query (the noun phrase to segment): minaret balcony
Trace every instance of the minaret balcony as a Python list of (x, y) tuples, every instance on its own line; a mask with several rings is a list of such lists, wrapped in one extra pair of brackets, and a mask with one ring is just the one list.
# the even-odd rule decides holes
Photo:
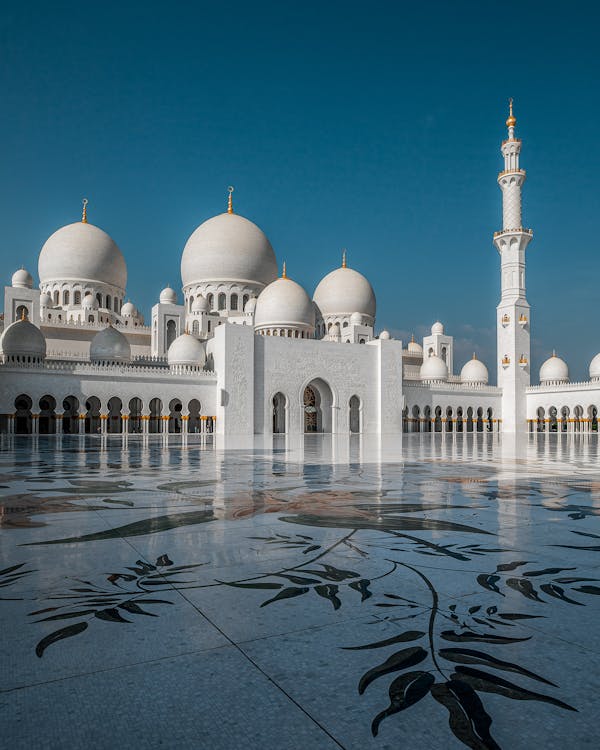
[(504, 314), (501, 320), (502, 326), (506, 328), (510, 323), (510, 317), (508, 314)]
[(523, 370), (528, 364), (528, 360), (526, 356), (525, 355), (521, 355), (521, 357), (519, 359), (519, 365)]
[(501, 230), (494, 233), (494, 238), (504, 235), (519, 233), (528, 235), (532, 237), (533, 235), (533, 230), (528, 228), (520, 227), (515, 228), (510, 228)]
[(507, 368), (509, 365), (510, 367), (510, 357), (509, 359), (508, 355), (505, 355), (502, 360), (501, 363), (504, 368)]
[(521, 314), (518, 319), (518, 322), (521, 327), (524, 327), (528, 322), (527, 316), (523, 314)]
[(526, 177), (526, 170), (518, 168), (513, 168), (511, 169), (507, 169), (502, 171), (498, 173), (498, 179), (506, 175), (511, 174), (518, 174), (524, 176), (522, 177)]

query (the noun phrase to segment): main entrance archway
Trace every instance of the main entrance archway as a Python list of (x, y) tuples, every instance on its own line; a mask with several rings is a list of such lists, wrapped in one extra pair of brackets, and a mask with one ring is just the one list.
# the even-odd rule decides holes
[(304, 433), (328, 433), (332, 432), (332, 421), (333, 395), (331, 389), (327, 383), (320, 379), (315, 379), (308, 384), (305, 388), (303, 394)]

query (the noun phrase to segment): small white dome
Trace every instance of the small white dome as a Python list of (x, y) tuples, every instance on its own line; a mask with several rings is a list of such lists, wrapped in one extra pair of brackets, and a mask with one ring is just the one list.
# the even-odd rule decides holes
[(177, 295), (175, 291), (169, 286), (161, 291), (159, 298), (160, 304), (170, 304), (177, 305)]
[(477, 359), (474, 354), (472, 359), (467, 362), (462, 368), (460, 377), (463, 383), (478, 384), (487, 384), (489, 377), (487, 368), (484, 363)]
[(106, 232), (89, 223), (77, 222), (58, 229), (46, 242), (39, 255), (38, 270), (41, 284), (57, 281), (99, 282), (116, 287), (124, 293), (127, 279), (127, 270), (124, 258), (118, 246)]
[(195, 297), (191, 307), (192, 312), (208, 312), (210, 308), (209, 307), (207, 299), (200, 293), (197, 297)]
[(380, 341), (381, 340), (388, 340), (391, 338), (390, 333), (386, 330), (382, 330), (379, 336)]
[(439, 335), (444, 334), (444, 327), (443, 325), (439, 320), (432, 325), (431, 332), (431, 334), (434, 335), (438, 334)]
[(286, 277), (282, 277), (268, 285), (260, 294), (256, 304), (254, 320), (255, 327), (291, 326), (314, 329), (315, 323), (315, 313), (312, 301), (304, 289), (296, 282)]
[(13, 274), (11, 283), (13, 287), (26, 288), (33, 288), (33, 277), (28, 271), (23, 268), (21, 268)]
[(362, 315), (358, 312), (353, 312), (351, 316), (350, 317), (350, 324), (353, 325), (362, 325)]
[(96, 297), (90, 293), (88, 293), (83, 297), (82, 306), (87, 309), (97, 310), (99, 305)]
[(181, 260), (181, 275), (184, 286), (210, 281), (238, 281), (266, 286), (277, 278), (277, 264), (274, 251), (265, 234), (252, 222), (237, 214), (224, 213), (207, 220), (194, 231), (186, 243)]
[(257, 299), (256, 297), (251, 297), (247, 302), (244, 308), (244, 312), (249, 314), (253, 314), (254, 313), (256, 309)]
[(0, 349), (5, 356), (31, 357), (35, 359), (41, 359), (45, 358), (46, 352), (46, 341), (44, 336), (40, 330), (28, 320), (24, 319), (22, 320), (17, 320), (6, 328), (0, 340)]
[(362, 274), (350, 268), (340, 267), (326, 275), (319, 283), (314, 293), (313, 298), (322, 315), (351, 315), (355, 312), (374, 320), (376, 311), (376, 300), (374, 292), (370, 283)]
[(423, 349), (421, 345), (415, 341), (413, 336), (407, 346), (407, 351), (416, 354), (423, 354)]
[(135, 317), (138, 315), (138, 311), (134, 304), (129, 301), (122, 305), (120, 313), (122, 317)]
[(131, 350), (130, 345), (123, 333), (118, 330), (111, 325), (98, 332), (91, 341), (90, 348), (90, 360), (93, 362), (108, 361), (119, 362), (129, 362), (131, 359)]
[(542, 365), (539, 372), (540, 383), (545, 384), (569, 381), (569, 372), (568, 367), (565, 361), (558, 357), (553, 353), (552, 357), (548, 358)]
[(52, 298), (50, 294), (46, 293), (44, 293), (40, 295), (40, 304), (42, 308), (50, 308), (54, 306), (54, 303)]
[(432, 355), (424, 360), (420, 370), (420, 376), (423, 381), (427, 382), (446, 381), (448, 378), (448, 369), (446, 363), (440, 358), (434, 355)]
[(589, 367), (589, 375), (591, 380), (600, 380), (600, 353), (596, 355), (591, 361)]
[(184, 333), (173, 341), (168, 350), (167, 355), (168, 362), (170, 366), (175, 366), (179, 365), (203, 367), (206, 361), (206, 355), (204, 345), (189, 333)]

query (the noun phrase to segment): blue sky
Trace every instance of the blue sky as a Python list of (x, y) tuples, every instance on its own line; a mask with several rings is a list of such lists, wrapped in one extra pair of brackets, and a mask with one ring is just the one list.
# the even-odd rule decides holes
[(81, 197), (89, 197), (89, 219), (110, 233), (125, 253), (129, 271), (128, 296), (147, 313), (167, 282), (180, 291), (179, 261), (184, 242), (199, 223), (226, 208), (226, 186), (235, 185), (235, 210), (258, 223), (268, 235), (280, 261), (287, 260), (288, 274), (312, 292), (321, 277), (339, 263), (341, 248), (348, 247), (349, 264), (369, 276), (378, 296), (378, 325), (400, 335), (423, 335), (437, 318), (456, 339), (458, 364), (475, 349), (495, 371), (495, 309), (499, 294), (498, 256), (490, 239), (501, 224), (501, 200), (495, 177), (502, 166), (499, 144), (505, 135), (506, 99), (513, 95), (527, 178), (524, 195), (524, 223), (536, 232), (528, 253), (528, 296), (532, 307), (533, 367), (555, 348), (570, 363), (572, 380), (586, 377), (588, 360), (599, 350), (597, 288), (600, 271), (596, 225), (600, 207), (597, 173), (600, 160), (597, 31), (600, 13), (593, 3), (524, 2), (517, 5), (501, 2), (359, 2), (245, 3), (14, 3), (0, 16), (0, 82), (2, 91), (0, 204), (2, 212), (1, 268), (5, 284), (21, 262), (35, 274), (39, 249), (54, 229), (79, 218)]

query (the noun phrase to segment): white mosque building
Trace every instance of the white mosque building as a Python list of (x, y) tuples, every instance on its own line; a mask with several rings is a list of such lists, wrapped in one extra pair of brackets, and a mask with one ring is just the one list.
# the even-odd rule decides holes
[(511, 102), (507, 139), (501, 145), (505, 165), (497, 179), (503, 195), (503, 228), (493, 236), (501, 261), (501, 298), (497, 310), (497, 386), (488, 385), (488, 367), (474, 356), (455, 374), (453, 339), (438, 321), (421, 343), (394, 341), (386, 330), (376, 334), (376, 296), (367, 278), (347, 265), (346, 258), (320, 281), (312, 297), (283, 270), (280, 276), (273, 246), (258, 226), (234, 212), (230, 187), (227, 211), (204, 222), (190, 235), (181, 257), (182, 291), (163, 289), (147, 323), (133, 303), (126, 301), (127, 266), (121, 250), (107, 233), (87, 221), (86, 203), (81, 221), (60, 228), (43, 244), (38, 261), (39, 288), (28, 270), (17, 270), (5, 292), (0, 344), (0, 431), (7, 433), (214, 433), (241, 436), (304, 432), (386, 434), (405, 432), (552, 431), (596, 431), (600, 396), (600, 353), (590, 362), (590, 381), (571, 384), (567, 364), (555, 355), (541, 365), (538, 385), (532, 385), (529, 365), (531, 320), (525, 289), (525, 254), (533, 232), (522, 227), (521, 194), (526, 172), (519, 165), (521, 142), (516, 136)]

